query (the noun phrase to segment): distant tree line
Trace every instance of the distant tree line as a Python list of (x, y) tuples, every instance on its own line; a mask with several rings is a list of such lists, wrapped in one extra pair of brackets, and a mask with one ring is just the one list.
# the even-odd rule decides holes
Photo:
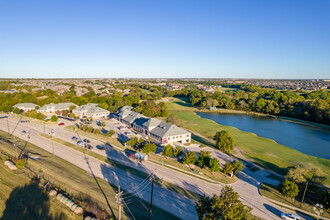
[(283, 116), (296, 118), (324, 124), (330, 125), (330, 96), (328, 90), (319, 90), (311, 92), (280, 91), (275, 89), (263, 88), (259, 86), (249, 85), (240, 85), (240, 88), (236, 91), (221, 92), (217, 91), (213, 94), (202, 90), (192, 89), (183, 89), (179, 91), (173, 91), (166, 93), (166, 96), (184, 97), (189, 98), (189, 100), (193, 106), (206, 107), (216, 107), (228, 109), (248, 111), (258, 112), (267, 114)]

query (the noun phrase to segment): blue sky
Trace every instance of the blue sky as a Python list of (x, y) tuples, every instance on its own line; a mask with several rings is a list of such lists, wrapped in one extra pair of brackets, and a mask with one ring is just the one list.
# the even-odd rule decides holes
[(322, 0), (210, 0), (151, 0), (147, 1), (133, 0), (102, 1), (98, 0), (90, 1), (76, 0), (54, 1), (0, 0), (0, 77), (40, 78), (81, 77), (157, 77), (178, 78), (182, 77), (235, 78), (330, 78), (330, 0)]

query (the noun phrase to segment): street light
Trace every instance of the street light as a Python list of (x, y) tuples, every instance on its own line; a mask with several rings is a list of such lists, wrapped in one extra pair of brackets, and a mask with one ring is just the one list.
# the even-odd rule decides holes
[(53, 140), (55, 135), (55, 131), (54, 133), (52, 128), (51, 130), (51, 135), (52, 143), (53, 157), (53, 161), (54, 159), (54, 147)]

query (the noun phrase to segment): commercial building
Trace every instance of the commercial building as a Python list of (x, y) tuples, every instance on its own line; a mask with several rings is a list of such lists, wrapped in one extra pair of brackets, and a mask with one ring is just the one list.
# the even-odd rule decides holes
[(176, 143), (182, 143), (182, 144), (191, 142), (191, 134), (190, 132), (176, 126), (154, 118), (147, 117), (139, 113), (132, 111), (133, 108), (129, 106), (123, 106), (115, 116), (116, 119), (130, 127), (141, 134), (146, 135), (150, 137), (152, 141), (160, 145), (164, 145)]
[(33, 103), (17, 103), (17, 104), (13, 106), (13, 108), (17, 108), (21, 110), (22, 111), (29, 111), (34, 110), (38, 107), (40, 106)]
[(83, 105), (72, 110), (72, 114), (73, 113), (77, 116), (84, 117), (84, 116), (88, 117), (97, 118), (106, 118), (109, 116), (110, 112), (111, 111), (106, 110), (97, 106), (99, 105), (94, 103), (88, 103), (90, 104)]
[(49, 103), (51, 104), (47, 104), (42, 107), (41, 108), (37, 110), (37, 112), (44, 113), (55, 113), (57, 111), (70, 110), (70, 106), (74, 106), (78, 107), (79, 106), (73, 103), (57, 103), (59, 104)]

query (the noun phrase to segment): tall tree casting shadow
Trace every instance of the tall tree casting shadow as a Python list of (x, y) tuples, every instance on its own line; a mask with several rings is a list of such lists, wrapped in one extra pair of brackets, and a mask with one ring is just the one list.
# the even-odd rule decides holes
[(33, 220), (42, 220), (65, 219), (65, 214), (61, 213), (56, 214), (56, 216), (52, 216), (49, 212), (50, 208), (50, 203), (48, 195), (44, 192), (42, 188), (39, 187), (38, 181), (32, 180), (29, 184), (23, 185), (25, 186), (15, 188), (11, 193), (9, 198), (6, 202), (6, 207), (0, 220), (16, 219)]

